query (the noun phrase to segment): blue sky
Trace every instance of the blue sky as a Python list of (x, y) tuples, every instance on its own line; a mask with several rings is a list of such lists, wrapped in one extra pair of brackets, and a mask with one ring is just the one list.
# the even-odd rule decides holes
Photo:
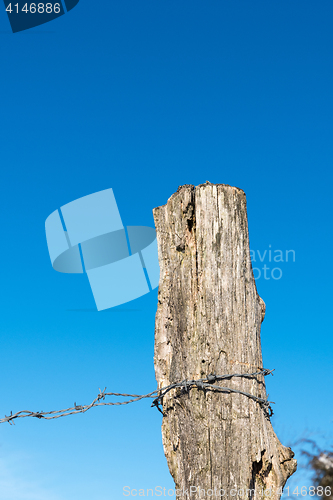
[[(1, 222), (2, 226), (1, 315), (1, 415), (20, 410), (52, 410), (91, 402), (101, 386), (111, 391), (145, 393), (155, 389), (153, 358), (156, 291), (121, 307), (97, 313), (86, 277), (57, 274), (50, 265), (43, 224), (50, 213), (66, 203), (102, 189), (113, 188), (124, 225), (153, 225), (152, 208), (164, 203), (181, 184), (226, 183), (243, 188), (247, 195), (251, 249), (262, 254), (267, 250), (295, 250), (295, 261), (281, 263), (282, 278), (257, 280), (258, 291), (268, 306), (262, 332), (264, 366), (276, 370), (266, 381), (271, 400), (276, 401), (272, 423), (284, 445), (308, 434), (327, 445), (332, 442), (332, 354), (331, 298), (332, 268), (329, 261), (332, 246), (331, 217), (333, 94), (333, 3), (328, 0), (251, 0), (129, 0), (96, 2), (81, 0), (71, 12), (43, 26), (12, 35), (4, 8), (0, 11), (1, 123)], [(0, 425), (0, 500), (119, 500), (123, 488), (173, 487), (161, 445), (161, 415), (145, 401), (130, 406), (93, 409), (85, 414), (48, 422), (22, 418), (14, 426)], [(301, 470), (292, 479), (301, 486), (305, 480)], [(276, 267), (266, 259), (254, 267)]]

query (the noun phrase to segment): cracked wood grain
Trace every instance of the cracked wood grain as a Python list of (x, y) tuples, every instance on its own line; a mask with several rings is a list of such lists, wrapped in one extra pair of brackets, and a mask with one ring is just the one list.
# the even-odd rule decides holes
[[(245, 192), (240, 189), (222, 184), (215, 185), (208, 183), (196, 187), (189, 185), (182, 186), (170, 198), (166, 205), (154, 209), (154, 217), (157, 234), (160, 269), (160, 279), (155, 330), (155, 372), (159, 388), (183, 379), (198, 379), (212, 373), (220, 374), (250, 372), (263, 368), (260, 331), (265, 312), (265, 305), (257, 292), (251, 265)], [(170, 472), (177, 488), (189, 490), (190, 486), (229, 492), (233, 488), (244, 489), (249, 500), (262, 498), (262, 490), (272, 489), (272, 499), (279, 500), (281, 490), (289, 476), (297, 469), (292, 450), (281, 445), (275, 434), (269, 419), (258, 403), (240, 394), (223, 394), (194, 390), (186, 394), (166, 394), (163, 403), (162, 441)], [(232, 378), (226, 385), (266, 399), (265, 379), (259, 375), (256, 379)], [(192, 494), (192, 499), (200, 498), (198, 494)]]

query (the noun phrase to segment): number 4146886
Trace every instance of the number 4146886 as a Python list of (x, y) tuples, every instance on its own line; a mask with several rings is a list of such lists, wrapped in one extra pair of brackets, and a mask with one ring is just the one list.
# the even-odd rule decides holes
[[(302, 486), (299, 492), (299, 487), (297, 486), (291, 493), (289, 486), (283, 490), (285, 494), (286, 492), (289, 497), (292, 492), (292, 495), (299, 496), (299, 495), (303, 496), (307, 496), (307, 495), (311, 496), (322, 497), (330, 497), (332, 493), (331, 488), (330, 486), (322, 487), (324, 486), (309, 486), (311, 487)], [(280, 488), (281, 490), (280, 494), (282, 494), (282, 489), (283, 488)]]
[[(21, 11), (27, 13), (60, 13), (61, 10), (60, 3), (55, 3), (54, 5), (51, 3), (37, 3), (39, 4), (33, 3), (28, 4), (27, 2), (22, 8)], [(6, 9), (6, 11), (10, 13), (14, 12), (19, 13), (20, 9), (18, 3), (14, 5), (14, 8), (12, 8), (12, 4), (10, 2)]]

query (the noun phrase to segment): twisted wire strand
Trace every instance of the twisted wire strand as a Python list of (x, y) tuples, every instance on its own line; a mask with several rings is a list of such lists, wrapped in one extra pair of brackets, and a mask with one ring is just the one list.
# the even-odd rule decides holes
[[(163, 406), (163, 397), (173, 389), (182, 388), (182, 394), (187, 393), (194, 388), (206, 391), (206, 390), (213, 391), (220, 393), (236, 393), (241, 394), (259, 403), (270, 417), (273, 413), (271, 406), (272, 402), (243, 391), (226, 387), (211, 385), (215, 382), (236, 377), (253, 378), (259, 375), (267, 376), (275, 370), (263, 369), (257, 372), (238, 374), (216, 375), (209, 375), (205, 378), (194, 380), (183, 380), (155, 390), (147, 394), (143, 395), (120, 393), (106, 392), (106, 386), (102, 392), (99, 387), (99, 392), (96, 398), (88, 405), (75, 405), (72, 407), (65, 409), (46, 412), (34, 412), (26, 410), (22, 410), (14, 414), (13, 413), (0, 419), (0, 423), (10, 422), (8, 424), (14, 424), (14, 420), (18, 418), (33, 417), (48, 420), (54, 419), (80, 413), (85, 413), (93, 407), (102, 406), (119, 406), (128, 404), (148, 398), (155, 398), (151, 406), (156, 408), (164, 415), (162, 408)], [(125, 401), (107, 402), (103, 402), (107, 396), (123, 397), (132, 398)]]

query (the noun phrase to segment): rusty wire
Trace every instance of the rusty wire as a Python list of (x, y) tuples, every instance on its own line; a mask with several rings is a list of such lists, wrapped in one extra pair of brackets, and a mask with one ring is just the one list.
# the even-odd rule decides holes
[[(173, 383), (144, 395), (106, 392), (106, 387), (102, 392), (99, 387), (99, 393), (90, 405), (77, 405), (74, 402), (74, 406), (66, 409), (47, 412), (34, 412), (23, 410), (5, 417), (0, 419), (0, 423), (8, 422), (14, 425), (14, 420), (18, 418), (33, 417), (47, 420), (54, 419), (80, 413), (85, 413), (93, 407), (102, 406), (117, 406), (129, 404), (147, 398), (155, 398), (151, 406), (156, 408), (165, 416), (160, 406), (163, 406), (163, 397), (170, 391), (178, 388), (182, 389), (181, 394), (187, 393), (194, 388), (205, 391), (212, 391), (222, 393), (236, 393), (241, 394), (259, 403), (266, 413), (271, 416), (273, 412), (270, 405), (272, 402), (243, 391), (226, 387), (217, 386), (212, 384), (217, 381), (228, 379), (235, 377), (253, 378), (259, 375), (267, 376), (275, 370), (262, 369), (263, 370), (253, 373), (218, 375), (209, 375), (205, 378), (194, 380), (184, 380), (180, 382)], [(126, 401), (108, 402), (103, 402), (107, 396), (124, 397), (132, 398)]]

